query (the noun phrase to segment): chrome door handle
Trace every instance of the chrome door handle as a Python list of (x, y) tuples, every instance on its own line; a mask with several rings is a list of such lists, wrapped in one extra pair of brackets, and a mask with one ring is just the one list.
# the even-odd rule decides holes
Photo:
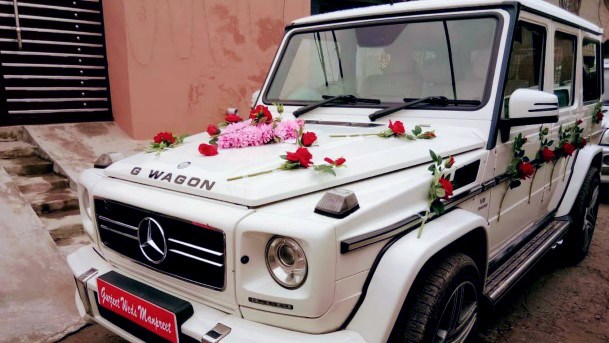
[(21, 51), (22, 48), (22, 44), (21, 29), (19, 19), (18, 1), (17, 0), (13, 0), (14, 13), (15, 21), (16, 32), (17, 36), (17, 40), (18, 46)]

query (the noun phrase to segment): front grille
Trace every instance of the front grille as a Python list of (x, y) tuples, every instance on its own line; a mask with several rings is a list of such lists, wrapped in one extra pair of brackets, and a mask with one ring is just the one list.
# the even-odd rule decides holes
[[(144, 266), (192, 283), (217, 290), (223, 290), (225, 286), (225, 236), (222, 231), (200, 224), (194, 223), (107, 199), (95, 199), (94, 203), (98, 228), (102, 244)], [(151, 230), (153, 236), (146, 236), (146, 226), (153, 221), (162, 230)], [(152, 244), (146, 244), (147, 238), (156, 243)], [(142, 222), (142, 231), (138, 227)]]

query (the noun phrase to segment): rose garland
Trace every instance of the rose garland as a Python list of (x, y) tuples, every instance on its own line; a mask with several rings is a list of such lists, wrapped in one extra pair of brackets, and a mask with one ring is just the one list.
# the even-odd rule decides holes
[(549, 128), (544, 128), (542, 124), (539, 130), (539, 140), (540, 144), (539, 149), (536, 155), (535, 171), (533, 174), (530, 185), (528, 203), (530, 204), (532, 194), (532, 190), (535, 178), (538, 170), (543, 167), (544, 164), (554, 161), (555, 156), (554, 152), (550, 149), (554, 142), (553, 140), (548, 140)]
[(592, 119), (592, 124), (598, 124), (602, 123), (604, 117), (603, 104), (602, 102), (599, 102), (594, 106), (591, 117)]
[(452, 182), (445, 177), (446, 170), (451, 169), (455, 161), (452, 156), (445, 160), (430, 149), (430, 155), (433, 162), (428, 169), (432, 174), (432, 182), (429, 190), (428, 205), (425, 214), (422, 218), (422, 221), (418, 231), (417, 238), (420, 238), (425, 224), (429, 218), (432, 211), (436, 215), (441, 215), (445, 210), (444, 204), (441, 200), (448, 200), (453, 194), (454, 188)]
[[(251, 110), (249, 117), (246, 121), (237, 114), (228, 114), (225, 118), (225, 120), (217, 125), (210, 124), (207, 129), (207, 132), (211, 138), (208, 144), (204, 143), (199, 146), (199, 151), (202, 155), (209, 156), (214, 156), (218, 154), (218, 148), (226, 149), (231, 148), (240, 148), (274, 143), (301, 137), (304, 125), (304, 121), (300, 120), (281, 121), (281, 117), (273, 119), (272, 115), (267, 106), (259, 105)], [(276, 104), (280, 116), (283, 111), (283, 106), (280, 104)], [(306, 142), (310, 142), (313, 137), (309, 134), (304, 138)]]
[(312, 160), (313, 156), (306, 147), (299, 146), (295, 152), (286, 152), (286, 155), (282, 155), (279, 157), (285, 161), (285, 162), (276, 168), (255, 173), (228, 178), (227, 181), (231, 181), (267, 174), (281, 170), (283, 171), (299, 169), (307, 169), (311, 167), (317, 172), (328, 173), (336, 176), (335, 168), (340, 168), (345, 167), (346, 158), (341, 157), (335, 160), (328, 157), (324, 158), (324, 161), (328, 163), (326, 164), (315, 165)]
[(150, 144), (148, 149), (146, 151), (147, 153), (156, 152), (156, 155), (158, 155), (162, 152), (168, 149), (174, 148), (182, 144), (184, 140), (188, 135), (184, 135), (176, 136), (171, 132), (159, 132), (154, 136), (153, 140)]
[(394, 137), (407, 140), (426, 139), (431, 139), (436, 138), (435, 131), (427, 131), (423, 132), (422, 128), (417, 125), (410, 133), (406, 133), (406, 130), (403, 123), (400, 121), (396, 121), (395, 123), (390, 120), (387, 129), (383, 131), (376, 133), (367, 133), (345, 134), (333, 134), (329, 136), (334, 138), (347, 137), (356, 137), (360, 136), (364, 137), (369, 136), (376, 136), (384, 138), (389, 138)]
[(520, 134), (515, 137), (512, 149), (513, 153), (513, 156), (507, 171), (508, 179), (508, 186), (500, 202), (499, 211), (497, 221), (499, 221), (503, 204), (509, 190), (519, 187), (523, 182), (521, 181), (531, 177), (535, 172), (535, 167), (531, 164), (529, 159), (525, 154), (524, 146), (528, 139)]

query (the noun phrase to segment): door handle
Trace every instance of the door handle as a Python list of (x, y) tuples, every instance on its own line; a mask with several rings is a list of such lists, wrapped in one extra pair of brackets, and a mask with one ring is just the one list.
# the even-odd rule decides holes
[(13, 0), (15, 23), (17, 39), (18, 46), (21, 51), (22, 48), (22, 44), (21, 29), (19, 19), (18, 1), (17, 0)]

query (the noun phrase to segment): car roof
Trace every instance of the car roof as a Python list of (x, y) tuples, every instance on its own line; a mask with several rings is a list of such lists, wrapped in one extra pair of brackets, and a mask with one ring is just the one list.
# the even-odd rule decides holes
[(445, 0), (422, 0), (418, 1), (399, 2), (399, 3), (366, 7), (338, 11), (315, 15), (299, 19), (292, 22), (293, 25), (308, 25), (336, 21), (355, 19), (363, 17), (403, 14), (421, 11), (451, 9), (510, 4), (520, 3), (523, 7), (552, 16), (602, 35), (602, 29), (596, 25), (559, 7), (542, 0), (453, 0), (449, 1)]

